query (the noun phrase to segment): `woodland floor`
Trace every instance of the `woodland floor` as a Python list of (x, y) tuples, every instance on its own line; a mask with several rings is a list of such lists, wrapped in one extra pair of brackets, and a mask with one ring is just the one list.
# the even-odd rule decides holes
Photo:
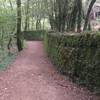
[(37, 42), (27, 42), (27, 48), (26, 48), (21, 52), (19, 54), (16, 58), (15, 62), (14, 62), (8, 67), (6, 71), (0, 72), (0, 100), (100, 100), (100, 99), (97, 99), (96, 96), (89, 92), (88, 90), (77, 86), (68, 79), (61, 75), (55, 70), (53, 65), (51, 64), (44, 51), (42, 42), (41, 42), (35, 41)]

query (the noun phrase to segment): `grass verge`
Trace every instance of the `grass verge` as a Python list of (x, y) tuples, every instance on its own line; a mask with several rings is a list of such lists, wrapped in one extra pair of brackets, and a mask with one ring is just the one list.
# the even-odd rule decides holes
[(2, 71), (6, 69), (8, 65), (14, 61), (16, 57), (17, 54), (11, 54), (7, 56), (0, 62), (0, 71)]

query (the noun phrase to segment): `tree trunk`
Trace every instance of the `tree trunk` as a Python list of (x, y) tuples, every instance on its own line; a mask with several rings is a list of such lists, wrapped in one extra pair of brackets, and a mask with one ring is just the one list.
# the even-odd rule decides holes
[(78, 13), (77, 26), (77, 32), (81, 32), (81, 28), (82, 16), (82, 0), (78, 0), (77, 2), (78, 8)]
[(96, 1), (97, 0), (92, 0), (89, 6), (89, 8), (85, 19), (84, 30), (83, 28), (84, 31), (87, 30), (88, 22), (89, 22), (89, 18), (92, 8)]
[(55, 20), (53, 16), (53, 14), (49, 15), (49, 20), (51, 28), (51, 30), (54, 30), (55, 28)]
[(72, 13), (71, 13), (70, 26), (70, 31), (75, 31), (76, 25), (77, 14), (78, 12), (77, 6), (77, 2), (75, 1)]
[(67, 13), (68, 7), (68, 0), (65, 0), (63, 9), (62, 22), (62, 32), (66, 31), (65, 30), (66, 22), (68, 11)]
[(28, 31), (29, 29), (29, 4), (30, 0), (27, 0), (26, 9), (26, 15), (25, 13), (26, 17), (25, 22), (25, 26), (24, 31)]
[(41, 30), (41, 19), (37, 19), (36, 24), (36, 30)]
[(21, 51), (23, 49), (22, 45), (22, 41), (21, 38), (22, 40), (21, 36), (22, 38), (21, 31), (21, 0), (17, 0), (17, 43), (18, 51)]

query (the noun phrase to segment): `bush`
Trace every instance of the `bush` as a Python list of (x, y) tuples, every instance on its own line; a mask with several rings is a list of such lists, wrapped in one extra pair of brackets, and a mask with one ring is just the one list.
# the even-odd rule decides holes
[(81, 33), (80, 34), (76, 33), (65, 33), (67, 34), (59, 33), (48, 33), (45, 37), (45, 44), (48, 55), (51, 59), (52, 61), (56, 66), (58, 70), (62, 73), (66, 75), (68, 75), (75, 81), (79, 83), (89, 87), (92, 88), (100, 88), (100, 33)]
[(45, 32), (44, 30), (39, 30), (35, 31), (31, 31), (21, 32), (24, 34), (24, 38), (27, 40), (43, 40), (43, 36)]

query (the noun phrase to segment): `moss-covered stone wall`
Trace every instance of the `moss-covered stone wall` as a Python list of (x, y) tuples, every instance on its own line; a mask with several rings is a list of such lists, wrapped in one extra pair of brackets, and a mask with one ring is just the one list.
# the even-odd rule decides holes
[(69, 75), (72, 79), (78, 83), (89, 87), (94, 89), (95, 88), (99, 88), (100, 90), (100, 33), (79, 33), (81, 34), (75, 33), (50, 33), (45, 36), (45, 45), (48, 55), (51, 59), (52, 61), (60, 72), (66, 75)]

